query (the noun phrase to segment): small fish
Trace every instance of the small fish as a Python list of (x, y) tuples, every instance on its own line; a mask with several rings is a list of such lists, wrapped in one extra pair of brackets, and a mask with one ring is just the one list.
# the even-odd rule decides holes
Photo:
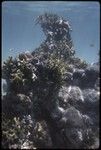
[(94, 44), (90, 44), (90, 47), (94, 47)]

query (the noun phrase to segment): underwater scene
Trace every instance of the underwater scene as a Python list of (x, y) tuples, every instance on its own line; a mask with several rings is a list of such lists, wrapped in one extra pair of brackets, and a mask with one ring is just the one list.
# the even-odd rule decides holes
[(99, 139), (99, 108), (100, 92), (100, 5), (98, 2), (90, 1), (86, 2), (80, 1), (69, 2), (65, 1), (3, 1), (2, 5), (2, 71), (1, 83), (2, 89), (1, 93), (2, 101), (2, 148), (5, 149), (52, 149), (56, 148), (63, 149), (95, 149), (100, 147)]

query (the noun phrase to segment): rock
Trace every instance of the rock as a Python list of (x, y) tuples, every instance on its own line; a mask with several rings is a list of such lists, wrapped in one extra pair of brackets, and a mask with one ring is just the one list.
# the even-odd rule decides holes
[(59, 92), (59, 97), (66, 99), (68, 99), (68, 88), (63, 86), (62, 87)]
[(89, 87), (94, 88), (95, 83), (100, 74), (99, 73), (99, 66), (97, 65), (91, 65), (85, 69), (86, 81), (85, 83), (87, 84), (86, 87), (88, 87), (91, 88)]
[(99, 64), (100, 65), (97, 61), (96, 63), (92, 63), (88, 66), (87, 70), (92, 70), (96, 72), (97, 73), (99, 73), (100, 69), (100, 68)]
[(58, 94), (59, 106), (65, 109), (67, 109), (69, 102), (68, 104), (69, 99), (68, 88), (66, 86), (62, 86), (62, 88), (60, 89)]
[(54, 109), (51, 113), (52, 118), (56, 121), (60, 120), (62, 116), (65, 111), (62, 107), (56, 107), (56, 109)]
[(95, 83), (95, 87), (94, 85), (95, 90), (100, 91), (100, 78), (98, 78)]
[(66, 130), (66, 136), (69, 141), (70, 145), (69, 147), (74, 149), (75, 147), (75, 149), (80, 148), (81, 148), (83, 140), (83, 133), (82, 129), (73, 128), (68, 130), (68, 127)]
[(69, 86), (68, 89), (69, 98), (72, 102), (76, 103), (77, 102), (82, 102), (83, 104), (84, 100), (82, 91), (79, 87), (75, 86)]
[(94, 112), (93, 110), (91, 111), (86, 112), (89, 117), (91, 118), (92, 122), (92, 127), (94, 131), (95, 132), (99, 127), (100, 116), (99, 115), (99, 110), (97, 110)]
[(73, 107), (70, 108), (69, 108), (65, 111), (64, 115), (59, 124), (64, 123), (62, 124), (62, 128), (63, 128), (66, 135), (66, 136), (68, 143), (68, 148), (75, 148), (88, 147), (93, 144), (94, 140), (95, 136), (94, 138), (94, 133), (92, 132), (95, 132), (91, 129), (93, 129), (93, 121), (90, 117), (86, 115), (82, 115), (78, 110)]
[(99, 149), (100, 143), (100, 141), (98, 137), (96, 139), (95, 137), (94, 144), (91, 146), (89, 147), (92, 149)]
[(87, 115), (82, 115), (85, 126), (86, 124), (88, 128), (88, 125), (90, 128), (93, 124), (93, 120)]
[(58, 110), (63, 114), (65, 111), (63, 108), (58, 106)]
[(77, 79), (82, 77), (82, 76), (85, 72), (85, 70), (81, 69), (74, 69), (73, 74), (73, 79), (76, 78)]
[(93, 127), (96, 128), (99, 126), (99, 104), (100, 96), (99, 98), (100, 94), (98, 91), (97, 91), (93, 89), (85, 89), (87, 90), (83, 90), (84, 102), (84, 110), (85, 114), (86, 114), (92, 119), (93, 123)]
[(77, 108), (82, 109), (82, 108), (84, 101), (82, 90), (78, 87), (76, 86), (67, 86), (69, 87), (64, 86), (60, 89), (58, 97), (59, 99), (59, 103), (61, 107), (65, 109), (72, 105), (73, 106)]
[(73, 75), (73, 85), (79, 86), (79, 87), (84, 89), (85, 88), (91, 88), (89, 87), (94, 88), (95, 83), (97, 79), (99, 76), (99, 65), (97, 64), (92, 64), (94, 65), (90, 65), (87, 67), (86, 67), (85, 71), (84, 69), (80, 69), (74, 68)]
[(72, 126), (70, 127), (79, 127), (83, 126), (83, 122), (82, 115), (78, 110), (73, 107), (71, 107), (67, 109), (64, 114), (62, 119), (66, 119), (66, 123), (68, 127), (68, 124)]
[[(25, 94), (19, 94), (15, 95), (11, 94), (9, 94), (5, 96), (5, 99), (3, 99), (3, 105), (2, 103), (3, 110), (9, 117), (9, 115), (12, 116), (21, 116), (26, 114), (30, 114), (32, 110), (32, 103), (29, 97), (24, 95)], [(8, 111), (11, 110), (13, 111)]]
[(99, 106), (99, 98), (100, 94), (99, 91), (97, 91), (93, 89), (87, 89), (83, 90), (84, 103), (85, 102), (87, 106), (87, 108), (88, 106), (90, 110), (93, 106), (94, 107)]
[(85, 77), (85, 70), (81, 69), (74, 69), (73, 74), (73, 85), (78, 86), (82, 87), (80, 86), (82, 86), (82, 82), (84, 81)]

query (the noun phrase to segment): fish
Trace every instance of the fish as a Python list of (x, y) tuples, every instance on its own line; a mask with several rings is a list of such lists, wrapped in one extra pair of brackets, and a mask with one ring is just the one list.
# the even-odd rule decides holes
[(94, 47), (94, 44), (90, 44), (90, 47)]

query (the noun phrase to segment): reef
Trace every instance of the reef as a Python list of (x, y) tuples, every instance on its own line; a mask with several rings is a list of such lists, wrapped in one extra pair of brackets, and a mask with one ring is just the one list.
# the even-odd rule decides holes
[(19, 54), (16, 58), (10, 57), (3, 63), (2, 73), (2, 77), (6, 82), (6, 94), (2, 96), (2, 148), (17, 149), (26, 149), (49, 148), (53, 148), (80, 149), (95, 148), (99, 148), (99, 107), (100, 87), (99, 83), (100, 75), (99, 62), (89, 64), (85, 61), (77, 57), (76, 56), (74, 47), (71, 35), (72, 30), (70, 25), (68, 21), (54, 14), (46, 14), (39, 16), (36, 20), (36, 24), (40, 24), (47, 38), (41, 43), (41, 45), (32, 52), (27, 52)]

